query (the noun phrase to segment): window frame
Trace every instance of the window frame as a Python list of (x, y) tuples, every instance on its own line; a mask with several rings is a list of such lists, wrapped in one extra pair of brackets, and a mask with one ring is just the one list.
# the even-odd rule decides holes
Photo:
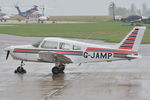
[[(59, 47), (57, 47), (61, 50), (71, 50), (72, 45), (69, 43), (63, 42), (59, 42)], [(67, 45), (69, 48), (62, 48), (62, 45), (61, 44)], [(61, 47), (60, 48), (60, 46), (61, 46)]]
[[(45, 40), (41, 43), (40, 48), (42, 48), (45, 49), (43, 48), (48, 49), (58, 49), (59, 42), (57, 41)], [(47, 48), (43, 47), (42, 46), (47, 42), (51, 42), (55, 43), (53, 42), (57, 43), (57, 44), (56, 48), (52, 48), (46, 47)]]

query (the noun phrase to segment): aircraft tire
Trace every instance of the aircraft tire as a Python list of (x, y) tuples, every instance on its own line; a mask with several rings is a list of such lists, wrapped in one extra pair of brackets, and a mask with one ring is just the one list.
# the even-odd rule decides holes
[(60, 69), (57, 67), (53, 67), (52, 69), (52, 73), (55, 74), (59, 74), (60, 73)]
[(26, 71), (23, 67), (19, 67), (13, 72), (16, 73), (25, 74), (26, 72)]

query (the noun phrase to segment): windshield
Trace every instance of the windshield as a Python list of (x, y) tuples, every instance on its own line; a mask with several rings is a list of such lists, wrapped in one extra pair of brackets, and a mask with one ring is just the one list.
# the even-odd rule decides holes
[(41, 48), (46, 48), (53, 49), (57, 49), (58, 43), (59, 42), (53, 41), (44, 41), (41, 46)]
[(32, 44), (32, 46), (37, 47), (39, 47), (40, 43), (41, 45), (42, 40), (37, 42), (36, 42)]

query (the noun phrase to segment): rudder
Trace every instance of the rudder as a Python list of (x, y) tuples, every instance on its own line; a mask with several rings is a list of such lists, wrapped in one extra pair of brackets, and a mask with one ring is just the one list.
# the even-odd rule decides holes
[(119, 49), (123, 49), (135, 51), (138, 51), (139, 46), (142, 40), (144, 33), (146, 29), (146, 27), (144, 26), (139, 27), (141, 26), (139, 26), (135, 26), (137, 27), (134, 27), (132, 31), (121, 41), (123, 42), (120, 42), (119, 47)]

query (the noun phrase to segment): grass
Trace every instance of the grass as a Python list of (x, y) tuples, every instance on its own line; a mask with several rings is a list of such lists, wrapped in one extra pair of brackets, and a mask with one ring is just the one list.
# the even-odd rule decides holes
[[(59, 20), (78, 21), (85, 21), (94, 22), (92, 23), (88, 23), (70, 24), (16, 24), (16, 26), (10, 26), (0, 27), (0, 33), (5, 34), (15, 35), (26, 36), (30, 36), (47, 37), (60, 37), (75, 38), (94, 39), (100, 40), (104, 40), (108, 42), (120, 42), (133, 27), (134, 26), (130, 26), (130, 24), (123, 23), (119, 22), (116, 22), (108, 21), (109, 17), (94, 17), (90, 16), (92, 17), (53, 17), (52, 20)], [(146, 34), (145, 32), (144, 38), (142, 42), (146, 44), (149, 44), (150, 42), (150, 28), (149, 30), (150, 25), (146, 25), (147, 27)]]

